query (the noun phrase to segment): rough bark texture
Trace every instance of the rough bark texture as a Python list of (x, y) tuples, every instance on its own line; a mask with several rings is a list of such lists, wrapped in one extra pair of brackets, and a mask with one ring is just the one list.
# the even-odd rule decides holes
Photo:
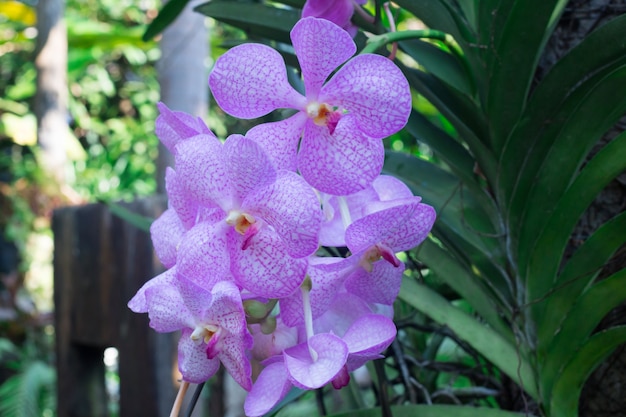
[[(572, 0), (568, 5), (543, 56), (539, 77), (546, 73), (553, 64), (592, 31), (617, 16), (626, 12), (626, 0)], [(599, 417), (609, 417), (626, 416), (626, 350), (623, 345), (597, 369), (588, 380), (584, 388), (580, 404), (580, 416)], [(598, 227), (617, 214), (626, 209), (626, 173), (623, 173), (603, 190), (581, 218), (575, 230), (567, 251), (567, 257), (571, 255)], [(626, 250), (623, 246), (605, 266), (598, 279), (606, 277), (626, 266)], [(626, 304), (622, 304), (607, 316), (597, 330), (620, 324), (626, 324)], [(598, 142), (589, 157), (593, 155), (606, 144), (626, 129), (626, 118), (625, 117)]]
[(64, 181), (64, 167), (66, 160), (66, 140), (68, 133), (68, 120), (67, 105), (68, 101), (67, 82), (67, 37), (66, 28), (63, 18), (64, 0), (40, 0), (37, 4), (37, 27), (38, 33), (35, 54), (35, 64), (37, 72), (37, 87), (35, 99), (35, 111), (38, 127), (38, 142), (41, 149), (41, 161), (45, 170), (62, 185)]

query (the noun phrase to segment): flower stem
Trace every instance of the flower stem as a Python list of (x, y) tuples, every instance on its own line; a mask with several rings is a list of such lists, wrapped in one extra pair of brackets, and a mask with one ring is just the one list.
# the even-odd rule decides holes
[[(314, 334), (313, 325), (312, 312), (309, 294), (310, 290), (310, 285), (303, 284), (301, 287), (301, 291), (303, 303), (304, 313), (305, 328), (307, 337), (307, 342)], [(308, 345), (309, 352), (313, 361), (317, 360), (318, 356), (316, 351), (312, 349), (310, 345)], [(311, 280), (307, 277), (306, 279)]]
[[(392, 33), (396, 32), (396, 26), (394, 17), (392, 13), (391, 14), (390, 3), (386, 1), (383, 5), (383, 7), (387, 16), (390, 26), (390, 30)], [(393, 42), (392, 46), (392, 50), (389, 56), (389, 60), (394, 60), (397, 52), (398, 47), (397, 42)]]
[(181, 381), (181, 383), (174, 403), (170, 414), (170, 417), (176, 417), (178, 416), (182, 406), (182, 402), (189, 386), (189, 383), (185, 381)]
[(337, 199), (340, 212), (344, 229), (344, 230), (348, 228), (348, 227), (352, 222), (350, 213), (349, 208), (347, 204), (346, 198), (343, 196), (339, 196)]

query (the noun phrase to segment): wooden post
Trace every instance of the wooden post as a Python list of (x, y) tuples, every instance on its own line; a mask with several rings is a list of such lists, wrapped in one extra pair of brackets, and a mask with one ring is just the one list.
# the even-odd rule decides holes
[[(105, 205), (95, 204), (86, 206), (65, 208), (55, 211), (53, 218), (55, 249), (54, 261), (58, 384), (58, 417), (93, 417), (108, 416), (104, 378), (103, 350), (108, 347), (116, 347), (119, 353), (120, 397), (120, 417), (141, 416), (167, 416), (176, 393), (172, 373), (176, 349), (177, 334), (158, 334), (148, 327), (148, 316), (131, 312), (126, 305), (128, 301), (145, 282), (162, 271), (160, 263), (154, 256), (150, 236), (110, 212)], [(127, 206), (136, 213), (155, 218), (166, 208), (163, 198), (138, 201)]]

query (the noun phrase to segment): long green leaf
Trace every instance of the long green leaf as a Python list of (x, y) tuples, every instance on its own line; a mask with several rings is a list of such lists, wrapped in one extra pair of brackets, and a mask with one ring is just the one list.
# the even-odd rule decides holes
[[(538, 170), (551, 144), (550, 139), (556, 135), (544, 135), (545, 127), (553, 126), (566, 117), (573, 111), (574, 106), (566, 103), (576, 102), (588, 94), (595, 84), (614, 69), (626, 63), (626, 44), (615, 39), (626, 39), (626, 14), (609, 22), (591, 34), (556, 64), (535, 89), (523, 116), (508, 140), (500, 159), (499, 168), (499, 192), (503, 194), (500, 199), (507, 206), (514, 205), (510, 202), (513, 195), (516, 195), (516, 205), (526, 200), (532, 182), (527, 179), (528, 174)], [(578, 96), (572, 97), (574, 90)], [(527, 181), (520, 181), (521, 177)]]
[(626, 239), (624, 232), (626, 228), (626, 212), (622, 212), (596, 230), (574, 254), (567, 263), (553, 286), (556, 290), (553, 295), (549, 297), (546, 303), (545, 312), (541, 315), (542, 319), (538, 324), (538, 347), (541, 351), (546, 343), (550, 342), (558, 329), (567, 313), (583, 291), (597, 276), (604, 265), (624, 243)]
[(579, 349), (583, 347), (589, 336), (598, 325), (604, 316), (626, 299), (626, 268), (590, 287), (577, 301), (563, 322), (561, 327), (548, 348), (545, 359), (542, 363), (542, 383), (545, 393), (549, 398), (551, 384), (559, 371), (574, 355)]
[(169, 0), (163, 7), (155, 19), (150, 24), (143, 35), (142, 40), (147, 41), (159, 34), (177, 18), (184, 9), (189, 1), (190, 0)]
[[(528, 415), (493, 408), (444, 405), (437, 404), (431, 405), (413, 405), (392, 406), (391, 411), (394, 417), (520, 417)], [(358, 410), (342, 413), (329, 415), (328, 417), (378, 417), (382, 416), (380, 407)]]
[(538, 391), (533, 371), (520, 347), (510, 344), (506, 339), (491, 328), (481, 323), (463, 311), (453, 306), (444, 298), (429, 288), (405, 277), (403, 281), (399, 297), (407, 303), (439, 323), (447, 325), (459, 336), (521, 386), (533, 399), (538, 400)]
[(510, 132), (517, 122), (526, 102), (529, 90), (541, 52), (542, 42), (546, 33), (557, 0), (523, 0), (514, 2), (500, 36), (495, 38), (496, 47), (495, 56), (489, 69), (490, 74), (486, 107), (488, 116), (491, 123), (493, 145), (498, 154)]
[(553, 417), (578, 417), (578, 404), (581, 391), (584, 383), (595, 368), (604, 360), (620, 345), (626, 341), (626, 326), (622, 326), (609, 329), (595, 334), (583, 347), (576, 355), (559, 376), (559, 380), (555, 384), (550, 403), (550, 415)]
[(528, 301), (537, 300), (545, 295), (557, 273), (561, 257), (576, 222), (585, 209), (593, 200), (601, 188), (624, 169), (624, 157), (613, 158), (612, 152), (624, 155), (626, 139), (623, 135), (608, 145), (609, 151), (603, 153), (600, 162), (585, 168), (573, 187), (567, 188), (583, 161), (586, 154), (603, 133), (619, 119), (626, 111), (626, 97), (615, 95), (615, 91), (626, 89), (626, 65), (610, 75), (580, 107), (566, 126), (552, 148), (548, 158), (549, 164), (545, 164), (539, 174), (539, 178), (527, 202), (527, 213), (525, 217), (519, 245), (519, 259), (521, 264), (530, 258), (528, 273)]
[[(553, 288), (563, 288), (547, 299), (545, 303), (539, 303), (532, 307), (536, 310), (535, 316), (543, 318), (538, 323), (539, 344), (549, 339), (559, 325), (561, 319), (590, 280), (617, 248), (626, 241), (626, 236), (623, 232), (626, 228), (625, 220), (619, 220), (623, 215), (618, 216), (615, 221), (609, 221), (610, 229), (603, 228), (595, 232), (589, 240), (592, 249), (583, 248), (580, 256), (577, 252), (564, 269), (558, 279), (554, 280), (556, 270), (561, 266), (558, 259), (545, 259), (550, 253), (550, 248), (554, 248), (554, 255), (565, 248), (563, 243), (557, 248), (556, 242), (565, 242), (586, 208), (609, 182), (626, 170), (626, 131), (614, 139), (591, 159), (561, 199), (544, 232), (546, 236), (539, 241), (530, 272), (535, 276), (533, 287), (528, 289), (537, 295), (546, 293)], [(601, 237), (595, 238), (596, 233)]]
[(149, 232), (153, 220), (145, 216), (136, 213), (132, 211), (120, 204), (112, 202), (102, 202), (107, 205), (111, 212), (125, 221), (136, 227), (140, 230), (147, 232)]
[(418, 258), (429, 266), (437, 275), (441, 279), (470, 304), (485, 321), (506, 339), (510, 342), (514, 342), (514, 336), (509, 327), (501, 319), (498, 306), (494, 302), (493, 297), (483, 284), (478, 281), (476, 276), (470, 272), (444, 250), (437, 246), (432, 240), (428, 239), (420, 245), (416, 252)]
[(195, 10), (210, 17), (243, 30), (248, 35), (280, 41), (281, 42), (290, 43), (290, 38), (289, 33), (292, 28), (300, 17), (300, 10), (292, 9), (279, 8), (258, 3), (253, 3), (246, 1), (220, 0), (213, 0), (210, 2), (196, 7)]

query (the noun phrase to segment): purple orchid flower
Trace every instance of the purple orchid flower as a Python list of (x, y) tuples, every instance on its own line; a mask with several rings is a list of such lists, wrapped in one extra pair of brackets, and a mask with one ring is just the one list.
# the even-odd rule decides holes
[(318, 236), (321, 219), (319, 200), (309, 185), (295, 173), (283, 170), (276, 171), (259, 145), (240, 135), (231, 135), (223, 145), (215, 138), (208, 135), (199, 135), (179, 142), (176, 146), (176, 171), (169, 169), (165, 180), (170, 205), (175, 214), (168, 210), (165, 217), (156, 222), (152, 229), (153, 242), (161, 259), (170, 267), (175, 261), (179, 274), (208, 289), (232, 273), (238, 285), (261, 297), (275, 298), (287, 296), (301, 285), (306, 269), (306, 258), (318, 248)]
[(370, 309), (361, 301), (348, 295), (345, 300), (340, 301), (315, 323), (317, 333), (304, 342), (284, 350), (281, 356), (272, 357), (264, 362), (265, 367), (257, 379), (244, 404), (245, 414), (252, 417), (263, 415), (282, 399), (293, 385), (303, 389), (313, 389), (321, 387), (331, 382), (336, 390), (348, 384), (349, 373), (369, 361), (380, 357), (381, 353), (390, 345), (396, 335), (396, 330), (392, 320), (384, 316), (372, 314)]
[(349, 33), (353, 38), (359, 29), (352, 23), (351, 19), (356, 7), (365, 4), (368, 0), (307, 0), (302, 10), (302, 18), (311, 16), (328, 20), (334, 23)]
[(291, 38), (301, 66), (306, 94), (302, 95), (292, 88), (288, 82), (285, 65), (279, 53), (267, 46), (259, 44), (244, 44), (233, 48), (218, 59), (209, 78), (209, 84), (216, 101), (225, 112), (243, 119), (259, 117), (279, 108), (291, 108), (299, 111), (284, 121), (259, 125), (249, 131), (246, 136), (260, 143), (278, 167), (293, 170), (297, 167), (307, 182), (320, 191), (335, 195), (347, 195), (361, 190), (368, 186), (380, 172), (385, 157), (381, 139), (399, 131), (406, 123), (411, 110), (411, 96), (408, 82), (399, 69), (388, 59), (379, 55), (367, 54), (353, 57), (325, 83), (330, 74), (355, 53), (356, 47), (349, 34), (328, 20), (307, 17), (299, 21), (291, 31)]
[(184, 112), (170, 110), (163, 102), (156, 103), (160, 113), (155, 122), (155, 132), (158, 138), (169, 151), (175, 153), (175, 145), (180, 141), (201, 134), (205, 134), (215, 136), (209, 129), (201, 118), (192, 116)]
[(185, 381), (196, 383), (204, 382), (217, 371), (221, 362), (237, 382), (246, 390), (250, 390), (252, 385), (250, 364), (245, 351), (252, 347), (252, 337), (247, 331), (245, 315), (239, 290), (232, 282), (224, 281), (218, 283), (209, 291), (177, 275), (176, 268), (173, 268), (147, 282), (128, 303), (130, 310), (139, 313), (148, 313), (150, 318), (150, 326), (158, 332), (169, 332), (182, 330), (178, 348), (179, 369)]

